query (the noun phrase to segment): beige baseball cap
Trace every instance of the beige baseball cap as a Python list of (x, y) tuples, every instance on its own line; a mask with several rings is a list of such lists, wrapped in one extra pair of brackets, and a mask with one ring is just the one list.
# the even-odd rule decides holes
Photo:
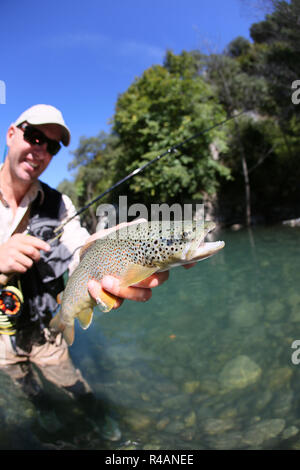
[(71, 136), (69, 128), (66, 125), (61, 112), (53, 106), (44, 104), (39, 104), (31, 107), (24, 111), (17, 119), (14, 124), (17, 126), (25, 122), (33, 125), (50, 124), (57, 124), (61, 126), (62, 130), (62, 136), (61, 140), (64, 146), (68, 146), (70, 142)]

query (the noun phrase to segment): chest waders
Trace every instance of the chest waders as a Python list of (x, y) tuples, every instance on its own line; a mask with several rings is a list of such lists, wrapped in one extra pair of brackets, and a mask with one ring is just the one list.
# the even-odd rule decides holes
[[(72, 255), (61, 242), (57, 240), (52, 243), (50, 252), (41, 251), (41, 259), (23, 274), (14, 276), (9, 281), (8, 285), (3, 288), (0, 293), (0, 334), (11, 335), (12, 344), (16, 344), (26, 351), (30, 351), (33, 344), (41, 344), (45, 343), (44, 331), (48, 326), (54, 312), (58, 307), (57, 296), (65, 287), (65, 275)], [(31, 205), (28, 225), (29, 229), (28, 233), (45, 241), (50, 240), (54, 235), (54, 230), (62, 223), (58, 218), (62, 200), (62, 194), (41, 182), (44, 195), (43, 201), (40, 193)]]

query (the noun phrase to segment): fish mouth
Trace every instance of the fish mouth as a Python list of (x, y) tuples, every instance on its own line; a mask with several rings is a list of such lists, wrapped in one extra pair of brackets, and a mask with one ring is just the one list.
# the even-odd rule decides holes
[(213, 255), (223, 249), (225, 245), (225, 241), (216, 241), (212, 242), (208, 241), (205, 241), (205, 239), (215, 228), (215, 223), (209, 221), (205, 223), (203, 236), (197, 244), (193, 243), (190, 244), (187, 250), (184, 254), (184, 257), (186, 261), (185, 264), (199, 261), (207, 258)]
[(192, 262), (201, 260), (209, 257), (212, 256), (224, 248), (225, 244), (225, 242), (224, 241), (206, 242), (202, 241), (199, 245), (197, 249), (193, 252), (191, 257), (188, 261), (188, 262)]
[(222, 241), (210, 242), (206, 242), (202, 241), (195, 250), (194, 249), (189, 257), (185, 256), (176, 262), (172, 262), (168, 267), (161, 268), (158, 272), (162, 272), (167, 270), (172, 267), (181, 266), (195, 263), (202, 260), (206, 259), (212, 256), (224, 248), (226, 242)]

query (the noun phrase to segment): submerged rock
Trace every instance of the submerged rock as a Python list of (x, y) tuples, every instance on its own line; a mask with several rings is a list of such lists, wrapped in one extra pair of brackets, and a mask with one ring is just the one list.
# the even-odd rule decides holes
[(184, 423), (187, 428), (195, 426), (197, 419), (197, 417), (195, 411), (192, 410), (184, 419)]
[(276, 322), (282, 320), (286, 317), (286, 307), (284, 303), (285, 302), (281, 302), (277, 299), (274, 299), (267, 304), (265, 312), (264, 319), (270, 322)]
[(252, 326), (259, 321), (260, 316), (261, 318), (262, 307), (259, 303), (247, 300), (242, 300), (237, 307), (233, 309), (230, 315), (230, 319), (233, 324), (239, 327), (248, 327)]
[(244, 447), (242, 443), (242, 436), (241, 432), (233, 431), (227, 431), (229, 432), (223, 434), (214, 436), (210, 436), (208, 440), (209, 447), (212, 449), (223, 450), (232, 450), (239, 449)]
[(183, 384), (183, 391), (188, 394), (193, 394), (199, 389), (200, 385), (200, 381), (195, 380), (193, 381), (188, 381)]
[(299, 430), (296, 426), (291, 426), (287, 428), (286, 428), (283, 433), (282, 436), (283, 439), (288, 439), (292, 437), (293, 437), (298, 434)]
[(273, 397), (273, 394), (271, 390), (267, 389), (262, 391), (257, 398), (255, 405), (255, 409), (259, 411), (265, 409), (265, 408), (271, 401)]
[(290, 314), (289, 321), (294, 322), (300, 322), (300, 294), (297, 292), (291, 292), (293, 293), (289, 293), (288, 298), (289, 309), (291, 313)]
[(156, 429), (160, 431), (165, 429), (165, 428), (170, 422), (170, 418), (168, 417), (164, 417), (162, 418), (158, 421), (156, 425)]
[(243, 440), (247, 445), (252, 446), (258, 446), (262, 444), (266, 441), (273, 438), (277, 437), (283, 430), (285, 425), (285, 419), (270, 419), (261, 422), (252, 426), (243, 436)]
[(269, 384), (270, 388), (279, 388), (288, 385), (292, 377), (293, 373), (292, 368), (288, 366), (283, 366), (285, 367), (279, 367), (274, 369), (270, 371), (270, 375)]
[[(271, 407), (272, 405), (273, 414), (278, 417), (286, 417), (287, 415), (291, 410), (293, 405), (294, 397), (294, 393), (292, 390), (288, 390), (283, 392), (279, 393), (276, 394), (276, 398), (272, 403)], [(297, 399), (294, 400), (297, 401)]]
[(219, 379), (222, 386), (226, 391), (233, 389), (240, 389), (245, 387), (256, 382), (260, 376), (262, 371), (260, 367), (252, 360), (248, 356), (240, 355), (233, 359), (228, 362), (223, 369), (220, 375)]
[(230, 419), (229, 419), (210, 418), (205, 421), (203, 426), (206, 433), (212, 435), (222, 433), (231, 429), (234, 428), (235, 422), (234, 424), (234, 420)]
[(147, 428), (151, 425), (151, 418), (148, 416), (138, 411), (131, 410), (124, 418), (124, 422), (134, 431), (138, 432)]

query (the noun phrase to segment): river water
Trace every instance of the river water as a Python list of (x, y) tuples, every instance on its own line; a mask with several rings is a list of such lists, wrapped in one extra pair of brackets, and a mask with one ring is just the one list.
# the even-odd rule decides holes
[(300, 271), (299, 267), (300, 229), (281, 226), (272, 226), (234, 232), (229, 230), (219, 232), (216, 237), (225, 241), (226, 245), (222, 252), (189, 270), (178, 268), (171, 271), (169, 281), (154, 290), (152, 299), (144, 304), (126, 302), (119, 310), (105, 314), (95, 313), (93, 324), (86, 332), (77, 327), (75, 343), (70, 350), (73, 360), (91, 386), (99, 404), (118, 421), (123, 436), (116, 442), (105, 441), (99, 433), (99, 422), (87, 403), (83, 408), (49, 383), (44, 383), (45, 393), (52, 408), (47, 412), (38, 409), (4, 374), (0, 374), (0, 449), (263, 449), (300, 449), (300, 346), (292, 347), (293, 342), (300, 339)]

